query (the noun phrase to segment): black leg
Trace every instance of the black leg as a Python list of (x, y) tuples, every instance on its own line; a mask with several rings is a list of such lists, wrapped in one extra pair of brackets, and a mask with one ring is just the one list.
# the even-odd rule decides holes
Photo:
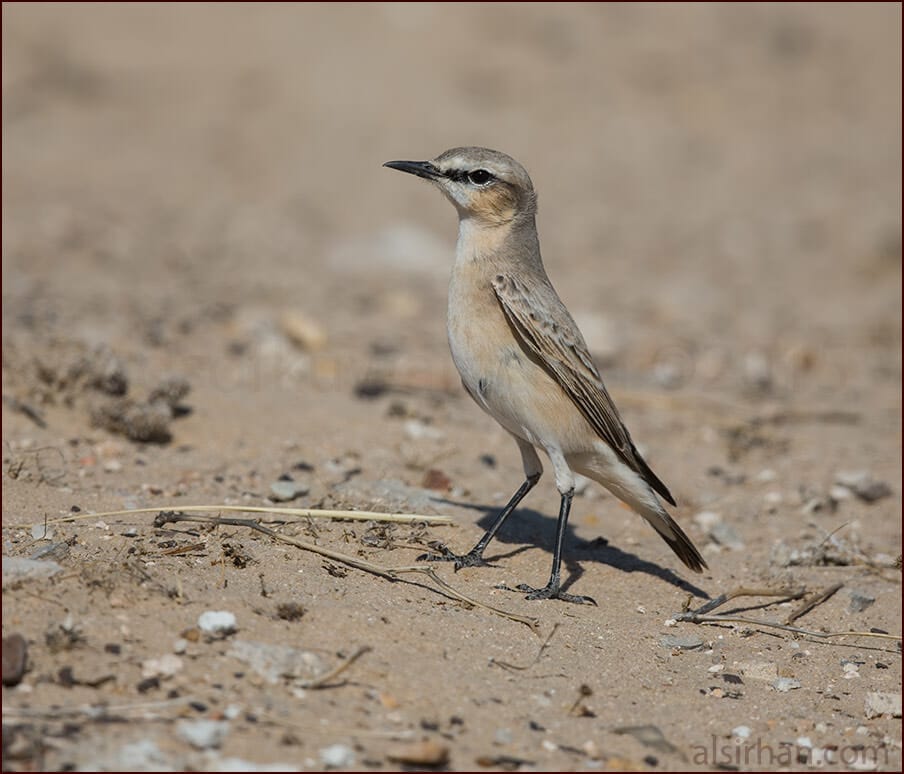
[(596, 605), (596, 601), (589, 597), (573, 595), (565, 593), (560, 590), (560, 567), (565, 533), (572, 500), (574, 492), (572, 490), (561, 495), (561, 499), (551, 573), (548, 584), (543, 589), (536, 589), (525, 584), (518, 585), (518, 590), (527, 591), (527, 599), (548, 599), (555, 598), (574, 603)]
[(481, 566), (486, 564), (482, 557), (484, 551), (504, 522), (521, 501), (540, 479), (541, 473), (536, 473), (525, 480), (486, 532), (473, 548), (467, 554), (457, 555), (444, 546), (438, 549), (439, 553), (435, 554), (424, 554), (418, 557), (418, 561), (454, 561), (456, 571), (462, 567)]

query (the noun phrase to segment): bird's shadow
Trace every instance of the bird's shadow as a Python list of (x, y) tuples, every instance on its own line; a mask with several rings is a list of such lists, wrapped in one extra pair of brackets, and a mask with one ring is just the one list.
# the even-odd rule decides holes
[[(583, 575), (584, 569), (576, 558), (582, 555), (589, 559), (610, 565), (626, 573), (643, 572), (699, 598), (710, 599), (710, 595), (694, 584), (682, 578), (670, 569), (662, 567), (612, 545), (604, 537), (586, 541), (576, 536), (573, 527), (570, 523), (566, 529), (563, 553), (563, 561), (568, 574), (562, 585), (563, 590), (567, 590)], [(519, 544), (517, 548), (501, 553), (494, 552), (492, 542), (487, 550), (486, 561), (493, 562), (515, 555), (529, 549), (524, 543), (530, 543), (552, 553), (557, 519), (530, 508), (518, 508), (509, 517), (494, 538), (496, 544)], [(483, 512), (477, 524), (487, 530), (501, 510), (499, 506), (460, 502), (444, 498), (436, 498), (440, 502)], [(461, 546), (458, 550), (467, 550), (470, 546)]]

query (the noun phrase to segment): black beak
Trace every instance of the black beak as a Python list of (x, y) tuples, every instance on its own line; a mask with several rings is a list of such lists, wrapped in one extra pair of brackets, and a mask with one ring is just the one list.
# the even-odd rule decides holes
[(433, 181), (438, 179), (443, 176), (439, 169), (430, 162), (424, 161), (400, 161), (387, 161), (383, 166), (418, 176)]

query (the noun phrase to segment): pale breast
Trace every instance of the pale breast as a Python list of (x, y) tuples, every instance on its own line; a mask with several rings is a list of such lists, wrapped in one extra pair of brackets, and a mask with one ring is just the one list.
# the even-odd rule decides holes
[(489, 280), (485, 278), (471, 265), (454, 267), (450, 285), (447, 318), (447, 331), (452, 357), (466, 388), (475, 398), (486, 391), (486, 386), (505, 350), (510, 349), (513, 343), (508, 325)]
[(481, 268), (467, 264), (455, 267), (450, 285), (447, 327), (451, 353), (466, 390), (477, 403), (511, 433), (540, 446), (583, 447), (589, 426), (562, 389), (550, 376), (519, 344), (504, 314), (488, 277), (476, 276)]

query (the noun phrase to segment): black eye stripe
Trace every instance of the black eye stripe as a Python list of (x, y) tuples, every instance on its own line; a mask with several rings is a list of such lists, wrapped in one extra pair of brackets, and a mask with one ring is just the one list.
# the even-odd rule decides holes
[(470, 170), (456, 169), (451, 169), (445, 172), (445, 176), (454, 182), (467, 183), (478, 185), (483, 185), (489, 182), (497, 179), (493, 174), (483, 169)]

